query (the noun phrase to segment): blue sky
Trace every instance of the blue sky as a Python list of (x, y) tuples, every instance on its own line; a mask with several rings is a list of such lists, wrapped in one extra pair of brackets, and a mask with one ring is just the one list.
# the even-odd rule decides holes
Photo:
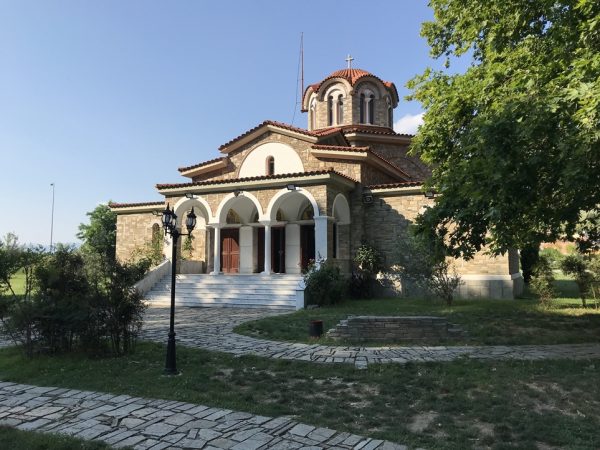
[[(8, 0), (0, 2), (0, 163), (3, 170), (0, 179), (0, 236), (12, 230), (22, 242), (49, 244), (52, 193), (51, 182), (56, 184), (54, 242), (76, 242), (77, 227), (97, 204), (108, 201), (129, 202), (161, 200), (153, 185), (164, 182), (184, 182), (176, 168), (218, 157), (218, 146), (267, 119), (291, 123), (294, 116), (300, 33), (304, 32), (305, 84), (317, 82), (335, 70), (344, 68), (347, 53), (354, 55), (354, 67), (368, 70), (385, 80), (396, 82), (401, 97), (407, 94), (405, 83), (428, 66), (441, 66), (429, 58), (426, 42), (419, 34), (421, 22), (433, 18), (424, 1), (347, 1), (341, 2), (261, 0), (253, 1), (55, 1)], [(395, 111), (395, 121), (405, 116), (404, 123), (414, 123), (421, 105), (403, 100)], [(306, 127), (306, 115), (296, 111), (294, 125)]]

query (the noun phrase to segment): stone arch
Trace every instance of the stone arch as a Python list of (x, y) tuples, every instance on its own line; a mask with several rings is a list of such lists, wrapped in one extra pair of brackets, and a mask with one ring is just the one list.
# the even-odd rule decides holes
[(330, 80), (325, 81), (319, 88), (318, 95), (318, 101), (323, 102), (327, 97), (333, 90), (338, 89), (343, 92), (345, 97), (349, 95), (352, 91), (352, 87), (350, 83), (346, 79), (340, 78), (333, 78)]
[(344, 195), (340, 193), (335, 198), (333, 204), (332, 210), (332, 214), (336, 221), (340, 225), (347, 225), (351, 223), (351, 214), (349, 205), (348, 201)]
[(316, 201), (311, 193), (301, 188), (297, 188), (293, 191), (289, 191), (286, 187), (275, 194), (270, 201), (264, 218), (266, 220), (275, 220), (276, 213), (280, 207), (286, 200), (293, 196), (298, 195), (303, 195), (309, 201), (313, 208), (314, 212), (314, 217), (320, 216), (320, 211)]
[(205, 219), (206, 223), (212, 221), (212, 212), (210, 206), (206, 200), (201, 197), (197, 197), (190, 199), (186, 197), (182, 197), (173, 205), (173, 209), (178, 217), (178, 224), (180, 224), (183, 216), (182, 212), (186, 211), (192, 207), (194, 207), (195, 214), (199, 216), (198, 212)]
[(254, 195), (249, 192), (245, 191), (240, 191), (237, 196), (233, 193), (228, 194), (221, 202), (215, 214), (214, 218), (214, 222), (224, 224), (226, 221), (227, 214), (230, 208), (232, 208), (236, 203), (241, 202), (248, 201), (252, 202), (258, 212), (259, 216), (259, 220), (263, 218), (263, 210), (261, 205), (258, 199)]

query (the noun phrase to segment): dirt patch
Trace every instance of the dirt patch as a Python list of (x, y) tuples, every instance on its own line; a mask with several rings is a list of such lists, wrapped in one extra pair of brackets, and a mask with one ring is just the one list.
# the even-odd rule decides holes
[(430, 411), (430, 412), (421, 413), (416, 415), (412, 417), (410, 423), (408, 424), (408, 428), (411, 432), (416, 433), (421, 433), (431, 425), (435, 420), (438, 416), (438, 414)]

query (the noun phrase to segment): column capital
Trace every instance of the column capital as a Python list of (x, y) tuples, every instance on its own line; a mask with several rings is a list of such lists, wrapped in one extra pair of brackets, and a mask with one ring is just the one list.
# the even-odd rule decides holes
[(271, 226), (277, 223), (277, 221), (267, 220), (259, 220), (259, 223), (265, 226)]
[(314, 216), (313, 220), (314, 219), (316, 221), (335, 220), (335, 218), (333, 217), (328, 216), (324, 215), (319, 215), (321, 216)]

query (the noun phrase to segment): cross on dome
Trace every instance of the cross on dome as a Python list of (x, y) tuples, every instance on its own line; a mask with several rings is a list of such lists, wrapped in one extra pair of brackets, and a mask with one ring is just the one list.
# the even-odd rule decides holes
[(348, 68), (349, 69), (353, 68), (352, 67), (352, 62), (354, 59), (349, 53), (347, 57), (345, 60), (347, 62)]

